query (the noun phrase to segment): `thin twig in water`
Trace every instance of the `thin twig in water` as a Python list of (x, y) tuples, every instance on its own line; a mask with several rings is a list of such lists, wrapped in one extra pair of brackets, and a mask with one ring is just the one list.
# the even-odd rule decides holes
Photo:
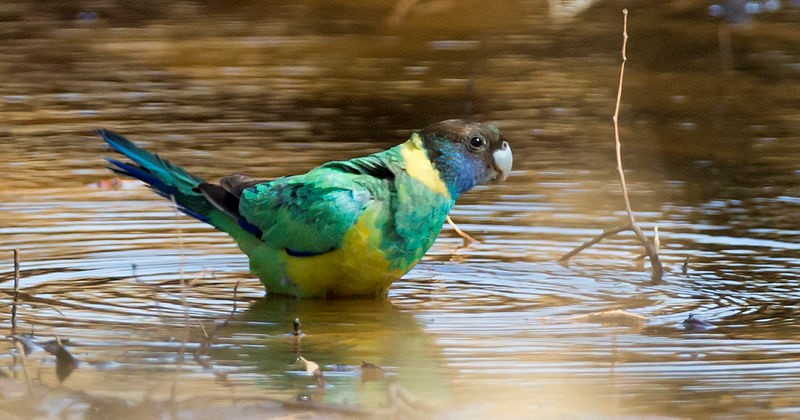
[(600, 242), (604, 239), (622, 232), (627, 230), (631, 230), (631, 225), (626, 225), (620, 226), (604, 230), (601, 234), (598, 235), (576, 248), (561, 257), (560, 257), (558, 261), (564, 264), (568, 263), (569, 259), (586, 249)]
[(176, 201), (174, 195), (170, 197), (171, 199), (175, 213), (176, 226), (177, 230), (177, 237), (180, 248), (180, 263), (179, 267), (180, 285), (180, 300), (183, 310), (183, 318), (184, 322), (183, 329), (183, 335), (181, 341), (181, 346), (179, 350), (179, 365), (183, 361), (186, 342), (188, 340), (189, 330), (189, 312), (186, 294), (187, 283), (185, 277), (185, 262), (186, 258), (182, 233), (182, 229), (180, 221), (180, 212)]
[(618, 125), (625, 65), (627, 61), (627, 56), (626, 52), (628, 39), (627, 26), (628, 10), (623, 8), (623, 42), (621, 51), (622, 59), (620, 69), (619, 80), (614, 113), (612, 117), (614, 129), (615, 148), (617, 167), (624, 199), (625, 208), (629, 221), (628, 225), (605, 231), (595, 238), (577, 248), (559, 259), (563, 263), (567, 262), (569, 258), (606, 237), (625, 230), (632, 229), (643, 246), (647, 255), (650, 260), (652, 269), (652, 280), (656, 282), (660, 281), (663, 275), (663, 268), (657, 250), (658, 235), (657, 226), (655, 232), (655, 240), (651, 242), (637, 224), (631, 207), (621, 156), (621, 144)]
[(619, 174), (625, 206), (631, 227), (644, 247), (651, 263), (652, 269), (652, 280), (657, 282), (661, 280), (663, 273), (663, 269), (655, 245), (645, 235), (641, 229), (636, 223), (630, 202), (622, 164), (621, 151), (621, 145), (619, 133), (619, 124), (618, 124), (625, 65), (627, 61), (627, 57), (626, 53), (628, 40), (627, 25), (628, 10), (623, 8), (623, 29), (622, 62), (620, 68), (620, 74), (615, 109), (613, 117), (617, 170)]
[(189, 311), (187, 302), (186, 291), (187, 284), (185, 280), (185, 273), (184, 269), (185, 261), (185, 253), (180, 220), (180, 210), (173, 194), (170, 197), (175, 213), (178, 240), (180, 248), (180, 265), (179, 269), (180, 281), (180, 299), (183, 310), (183, 316), (184, 320), (181, 340), (181, 344), (179, 348), (177, 364), (176, 368), (177, 372), (171, 388), (171, 400), (173, 404), (172, 409), (177, 411), (177, 387), (178, 377), (184, 361), (185, 349), (189, 334)]
[(237, 280), (233, 290), (233, 306), (231, 314), (231, 316), (237, 312), (237, 308), (238, 290), (240, 284), (240, 280)]
[(227, 326), (236, 313), (235, 295), (238, 288), (239, 282), (237, 281), (234, 291), (234, 309), (225, 320), (222, 324), (216, 324), (212, 330), (208, 331), (202, 321), (198, 322), (201, 328), (204, 336), (197, 350), (193, 354), (193, 358), (197, 364), (214, 375), (216, 379), (231, 389), (231, 396), (233, 401), (237, 401), (236, 389), (233, 382), (229, 381), (228, 373), (221, 371), (215, 369), (214, 361), (207, 355), (210, 349), (216, 334), (218, 330)]
[(13, 249), (14, 269), (14, 281), (13, 294), (12, 305), (11, 328), (11, 336), (14, 336), (16, 333), (16, 323), (17, 305), (19, 293), (20, 268), (19, 257), (19, 249)]

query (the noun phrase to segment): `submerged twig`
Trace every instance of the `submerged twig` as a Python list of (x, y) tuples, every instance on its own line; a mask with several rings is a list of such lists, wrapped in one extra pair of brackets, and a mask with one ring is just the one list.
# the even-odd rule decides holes
[(627, 9), (623, 9), (623, 42), (621, 51), (622, 59), (619, 76), (619, 80), (614, 113), (612, 117), (614, 130), (615, 150), (617, 167), (623, 195), (625, 207), (629, 222), (628, 225), (604, 231), (603, 233), (572, 251), (558, 260), (564, 264), (571, 257), (608, 236), (630, 229), (634, 231), (637, 237), (645, 249), (646, 254), (650, 260), (652, 271), (652, 280), (656, 282), (660, 281), (663, 275), (663, 268), (657, 251), (658, 245), (658, 239), (657, 226), (654, 241), (650, 241), (643, 232), (636, 222), (630, 202), (621, 156), (621, 144), (618, 124), (624, 74), (625, 65), (627, 61), (627, 56), (626, 52), (628, 39), (627, 28), (627, 21), (628, 13)]
[(177, 411), (177, 387), (178, 377), (184, 361), (186, 344), (188, 340), (189, 332), (189, 311), (187, 302), (186, 291), (187, 283), (185, 279), (185, 273), (184, 269), (185, 261), (185, 257), (184, 246), (180, 221), (180, 213), (178, 205), (174, 195), (170, 195), (170, 201), (172, 202), (175, 215), (177, 230), (178, 241), (180, 246), (180, 264), (179, 268), (180, 282), (180, 300), (183, 311), (183, 325), (181, 341), (178, 353), (176, 368), (177, 372), (171, 387), (171, 395), (172, 409)]
[(18, 340), (14, 341), (14, 345), (17, 351), (18, 356), (20, 360), (24, 376), (29, 393), (33, 391), (31, 380), (28, 371), (26, 361), (26, 354), (22, 343)]
[(183, 311), (183, 322), (184, 320), (181, 343), (178, 357), (179, 367), (183, 360), (184, 356), (186, 341), (187, 343), (189, 332), (189, 312), (186, 294), (187, 283), (185, 277), (185, 252), (181, 225), (180, 220), (180, 211), (174, 195), (170, 196), (175, 214), (177, 233), (177, 237), (180, 248), (179, 281), (180, 279), (180, 300)]
[(20, 267), (19, 258), (19, 249), (13, 249), (14, 271), (14, 280), (13, 293), (12, 304), (11, 327), (11, 336), (14, 336), (16, 333), (16, 325), (17, 305), (19, 294)]
[(622, 232), (627, 230), (631, 230), (631, 224), (620, 226), (614, 228), (606, 229), (603, 232), (576, 248), (559, 258), (558, 261), (564, 264), (568, 263), (569, 259), (574, 256), (586, 249), (600, 242), (604, 239)]
[(182, 361), (185, 343), (188, 338), (189, 326), (189, 312), (186, 294), (187, 283), (185, 277), (185, 266), (186, 258), (181, 224), (180, 221), (180, 211), (174, 195), (170, 196), (175, 214), (177, 233), (177, 237), (180, 248), (180, 262), (179, 266), (180, 274), (180, 299), (182, 307), (184, 310), (183, 316), (184, 320), (184, 324), (182, 344), (180, 352), (180, 357)]
[[(202, 330), (204, 336), (197, 350), (193, 353), (193, 357), (196, 363), (211, 373), (220, 381), (234, 390), (233, 383), (230, 381), (227, 373), (215, 369), (214, 362), (208, 356), (209, 351), (217, 333), (220, 329), (228, 326), (231, 320), (235, 315), (237, 311), (236, 300), (240, 282), (238, 279), (233, 290), (233, 306), (232, 310), (224, 321), (220, 324), (215, 323), (214, 328), (209, 332), (201, 321), (199, 324)], [(231, 395), (235, 397), (235, 392)]]
[(238, 290), (240, 284), (240, 280), (237, 279), (236, 283), (233, 289), (233, 305), (231, 313), (231, 317), (237, 312), (237, 308)]
[(404, 387), (395, 381), (392, 381), (387, 388), (387, 396), (389, 404), (395, 414), (391, 417), (403, 418), (427, 418), (432, 416), (435, 412), (435, 408), (424, 401), (415, 396)]

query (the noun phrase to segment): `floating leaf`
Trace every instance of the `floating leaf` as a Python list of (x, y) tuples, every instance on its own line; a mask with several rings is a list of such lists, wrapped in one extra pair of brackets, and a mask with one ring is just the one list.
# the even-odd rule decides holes
[(47, 342), (39, 343), (44, 350), (53, 355), (57, 355), (59, 348), (63, 348), (63, 346), (69, 344), (69, 339), (61, 339), (57, 337), (56, 339), (45, 341)]
[(56, 356), (56, 372), (59, 382), (63, 382), (77, 367), (79, 361), (64, 347), (64, 343), (68, 343), (68, 339), (63, 341), (57, 336), (56, 339), (48, 342), (43, 345), (46, 351)]

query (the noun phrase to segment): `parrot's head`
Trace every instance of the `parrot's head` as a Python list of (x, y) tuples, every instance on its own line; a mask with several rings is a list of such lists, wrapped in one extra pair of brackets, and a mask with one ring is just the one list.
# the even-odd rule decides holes
[(451, 119), (429, 125), (419, 133), (430, 160), (438, 171), (453, 198), (469, 190), (478, 184), (496, 180), (504, 181), (511, 171), (513, 158), (509, 143), (499, 130), (493, 125), (457, 119)]

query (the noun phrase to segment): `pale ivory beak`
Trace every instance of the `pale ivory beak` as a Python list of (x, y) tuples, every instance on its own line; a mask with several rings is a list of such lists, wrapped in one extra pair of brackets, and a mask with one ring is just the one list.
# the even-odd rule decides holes
[(494, 168), (499, 174), (496, 178), (500, 181), (506, 180), (512, 168), (513, 158), (511, 148), (508, 142), (504, 141), (499, 149), (493, 152)]

